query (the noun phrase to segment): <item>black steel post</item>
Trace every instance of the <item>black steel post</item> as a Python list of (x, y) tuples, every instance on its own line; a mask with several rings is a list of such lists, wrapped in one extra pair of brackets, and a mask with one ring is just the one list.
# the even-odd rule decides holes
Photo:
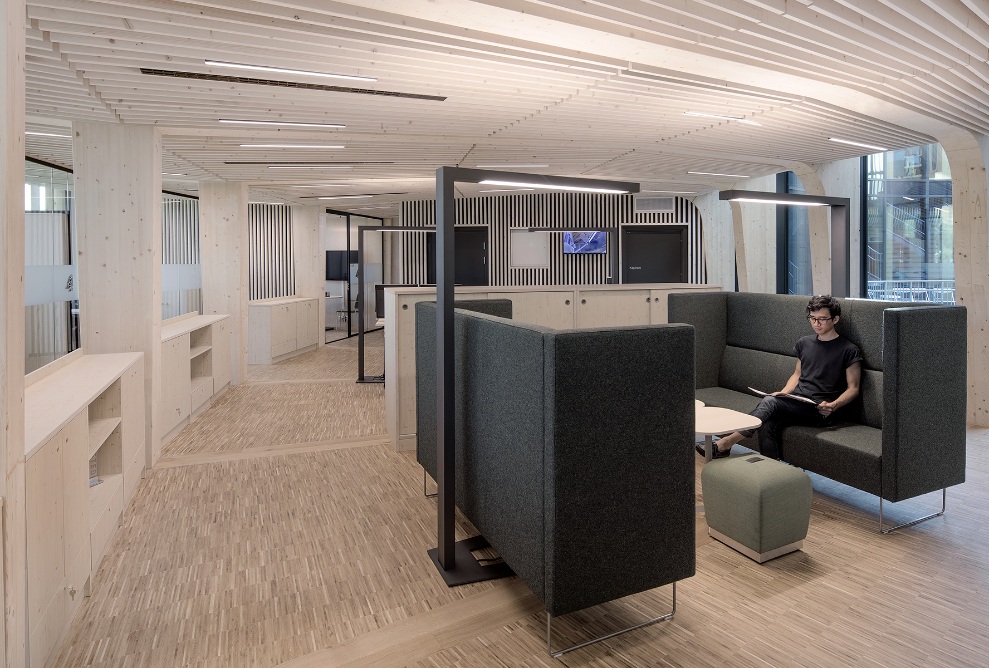
[(455, 206), (454, 199), (454, 177), (448, 168), (442, 167), (437, 170), (436, 193), (436, 229), (437, 333), (436, 337), (438, 366), (437, 381), (437, 420), (438, 530), (438, 561), (443, 568), (449, 570), (455, 568), (455, 472), (456, 468), (455, 425), (454, 295), (455, 248), (454, 243)]

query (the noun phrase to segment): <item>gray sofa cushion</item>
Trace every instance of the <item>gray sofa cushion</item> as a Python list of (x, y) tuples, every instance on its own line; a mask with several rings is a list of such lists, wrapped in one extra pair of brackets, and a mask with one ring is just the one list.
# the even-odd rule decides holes
[(875, 494), (880, 494), (882, 439), (882, 431), (865, 425), (843, 424), (831, 428), (821, 429), (800, 426), (786, 428), (783, 433), (782, 458), (794, 465), (814, 472), (864, 491)]

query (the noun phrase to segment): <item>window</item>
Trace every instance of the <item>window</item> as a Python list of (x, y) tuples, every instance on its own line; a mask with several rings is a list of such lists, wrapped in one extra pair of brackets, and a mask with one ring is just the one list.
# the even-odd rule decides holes
[(863, 157), (864, 190), (867, 199), (863, 208), (864, 270), (867, 298), (899, 301), (926, 301), (954, 303), (953, 229), (952, 194), (950, 168), (944, 152), (938, 143)]
[(163, 193), (162, 210), (162, 318), (167, 319), (192, 312), (202, 312), (202, 286), (199, 233), (199, 199)]

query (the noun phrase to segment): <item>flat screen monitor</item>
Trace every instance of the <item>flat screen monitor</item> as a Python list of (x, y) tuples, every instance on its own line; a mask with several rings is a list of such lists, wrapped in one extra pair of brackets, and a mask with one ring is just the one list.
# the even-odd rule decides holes
[(564, 232), (563, 237), (563, 249), (565, 254), (577, 254), (590, 253), (603, 254), (607, 252), (607, 232), (601, 231), (589, 231), (587, 232)]
[(350, 251), (348, 256), (348, 251), (338, 250), (328, 250), (326, 253), (326, 280), (341, 280), (345, 281), (350, 279), (350, 265), (358, 262), (357, 251)]

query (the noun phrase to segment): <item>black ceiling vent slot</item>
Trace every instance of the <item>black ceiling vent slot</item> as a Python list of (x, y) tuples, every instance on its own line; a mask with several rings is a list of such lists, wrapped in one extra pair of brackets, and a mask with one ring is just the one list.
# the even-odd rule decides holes
[(446, 96), (437, 96), (349, 87), (254, 78), (212, 74), (153, 69), (149, 68), (140, 68), (141, 74), (211, 81), (260, 85), (329, 92), (350, 93), (424, 100), (441, 102), (446, 100)]

